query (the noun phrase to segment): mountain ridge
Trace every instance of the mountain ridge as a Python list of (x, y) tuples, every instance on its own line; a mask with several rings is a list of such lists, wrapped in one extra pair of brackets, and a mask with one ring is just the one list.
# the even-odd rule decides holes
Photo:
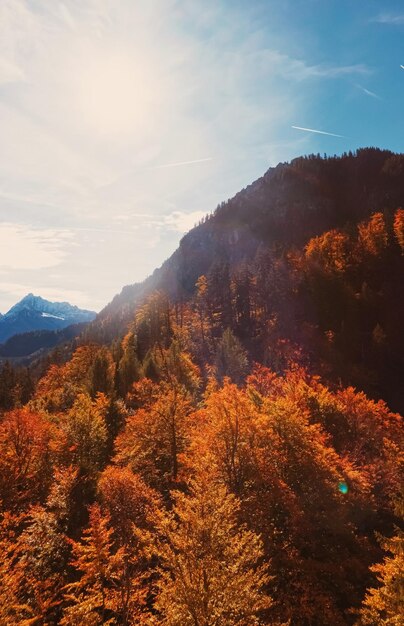
[(370, 147), (347, 153), (340, 156), (322, 157), (318, 154), (298, 157), (270, 168), (261, 176), (215, 209), (182, 237), (177, 248), (166, 261), (142, 282), (126, 285), (99, 313), (91, 328), (105, 326), (109, 317), (116, 315), (121, 321), (129, 319), (137, 305), (146, 294), (155, 289), (162, 289), (172, 298), (189, 298), (194, 291), (196, 281), (200, 275), (206, 273), (216, 260), (225, 258), (228, 262), (238, 262), (241, 256), (252, 257), (260, 245), (284, 249), (286, 245), (301, 246), (326, 230), (358, 222), (383, 207), (393, 209), (404, 204), (404, 155)]
[[(363, 390), (374, 398), (387, 400), (396, 410), (403, 410), (404, 398), (400, 390), (399, 377), (404, 368), (401, 354), (404, 350), (399, 320), (404, 314), (402, 267), (403, 259), (392, 225), (404, 205), (404, 155), (376, 148), (365, 148), (337, 157), (307, 156), (270, 168), (263, 176), (216, 209), (183, 237), (176, 251), (143, 282), (125, 286), (84, 331), (83, 341), (109, 344), (121, 338), (132, 328), (137, 315), (154, 291), (164, 293), (173, 307), (189, 306), (196, 310), (197, 281), (204, 276), (216, 302), (221, 301), (223, 322), (216, 328), (213, 342), (217, 341), (227, 325), (238, 335), (249, 352), (250, 359), (273, 366), (279, 345), (293, 345), (330, 384), (340, 380)], [(240, 276), (245, 272), (248, 297), (265, 283), (265, 296), (260, 305), (266, 312), (266, 319), (254, 319), (258, 326), (252, 331), (242, 327), (237, 319), (243, 296)], [(365, 239), (376, 237), (378, 227), (382, 232), (380, 253), (369, 251)], [(337, 259), (336, 254), (341, 254), (341, 263), (348, 253), (343, 271), (330, 268)], [(275, 324), (276, 334), (264, 341), (266, 324)]]

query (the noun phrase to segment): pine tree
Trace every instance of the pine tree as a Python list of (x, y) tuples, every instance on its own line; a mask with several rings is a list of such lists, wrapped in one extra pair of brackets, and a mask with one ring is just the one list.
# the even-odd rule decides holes
[(233, 278), (232, 284), (234, 293), (234, 305), (237, 327), (239, 335), (249, 337), (251, 334), (251, 320), (252, 304), (251, 300), (252, 290), (252, 278), (248, 266), (245, 262)]
[(217, 346), (214, 366), (217, 379), (222, 382), (224, 377), (228, 377), (237, 384), (241, 384), (246, 374), (248, 363), (246, 354), (240, 342), (228, 327), (224, 332), (222, 337)]
[(102, 347), (95, 357), (91, 370), (90, 389), (90, 394), (92, 398), (96, 397), (97, 393), (102, 393), (108, 396), (111, 396), (114, 380), (114, 365), (111, 354), (107, 348)]

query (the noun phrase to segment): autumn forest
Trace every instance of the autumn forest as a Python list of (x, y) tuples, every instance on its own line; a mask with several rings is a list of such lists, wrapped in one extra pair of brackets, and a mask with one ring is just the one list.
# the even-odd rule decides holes
[(271, 169), (264, 177), (220, 207), (186, 235), (176, 253), (143, 284), (125, 288), (80, 334), (24, 366), (4, 361), (0, 368), (0, 625), (49, 626), (147, 625), (186, 626), (287, 626), (402, 625), (404, 612), (403, 475), (403, 362), (404, 156), (369, 148), (337, 158), (305, 157)]

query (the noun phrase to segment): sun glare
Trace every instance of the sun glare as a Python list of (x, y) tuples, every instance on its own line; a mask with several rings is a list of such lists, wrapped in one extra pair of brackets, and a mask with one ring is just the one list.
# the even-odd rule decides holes
[(78, 89), (78, 98), (79, 112), (86, 124), (96, 128), (98, 132), (105, 133), (130, 132), (146, 123), (149, 115), (156, 91), (155, 87), (150, 85), (150, 77), (141, 61), (122, 53), (116, 53), (109, 54), (104, 52), (84, 62), (79, 72)]

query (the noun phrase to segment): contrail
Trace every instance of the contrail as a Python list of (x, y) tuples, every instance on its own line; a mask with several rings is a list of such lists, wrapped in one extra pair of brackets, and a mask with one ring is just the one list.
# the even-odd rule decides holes
[(358, 84), (355, 85), (355, 86), (367, 95), (376, 99), (381, 100), (381, 97), (375, 93), (369, 90)]
[(213, 157), (208, 157), (206, 158), (198, 159), (180, 162), (177, 162), (156, 166), (150, 169), (159, 169), (175, 167), (192, 164), (205, 162), (213, 160)]
[(314, 129), (296, 126), (290, 126), (294, 129), (305, 131), (313, 133), (331, 136), (342, 138), (345, 136), (337, 134), (318, 130)]

